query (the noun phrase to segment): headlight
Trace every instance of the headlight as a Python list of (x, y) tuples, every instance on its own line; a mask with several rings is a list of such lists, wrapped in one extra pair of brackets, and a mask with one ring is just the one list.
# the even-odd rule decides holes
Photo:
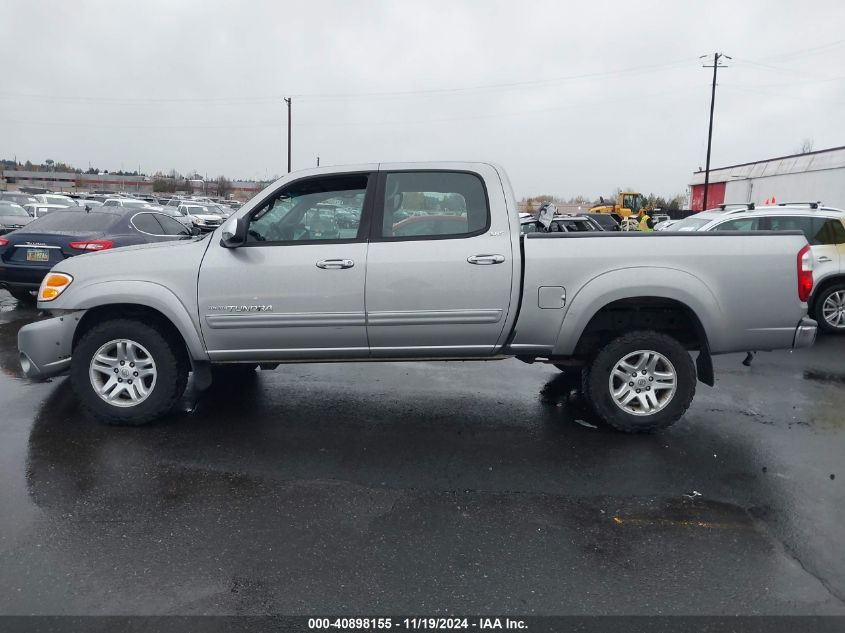
[(43, 280), (39, 289), (38, 296), (38, 301), (52, 301), (57, 297), (70, 285), (73, 280), (72, 276), (62, 273), (51, 272)]
[(200, 218), (194, 218), (193, 221), (196, 224), (201, 225), (205, 225), (206, 223), (204, 219)]

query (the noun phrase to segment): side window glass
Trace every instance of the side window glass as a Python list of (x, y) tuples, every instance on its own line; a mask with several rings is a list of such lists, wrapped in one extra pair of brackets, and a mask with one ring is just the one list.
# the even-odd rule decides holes
[(816, 233), (813, 229), (813, 218), (809, 217), (791, 216), (773, 216), (769, 218), (770, 230), (775, 231), (799, 231), (803, 232), (808, 242), (812, 245), (820, 243), (816, 239)]
[(156, 214), (156, 218), (163, 229), (163, 234), (175, 236), (180, 235), (191, 235), (191, 232), (181, 223), (169, 216), (162, 214)]
[(841, 220), (829, 220), (832, 234), (833, 234), (833, 242), (836, 244), (845, 244), (845, 226)]
[(815, 230), (815, 236), (816, 244), (822, 244), (831, 245), (845, 243), (845, 227), (840, 220), (825, 218), (813, 218), (813, 226)]
[(758, 218), (742, 218), (725, 222), (716, 226), (713, 230), (718, 231), (753, 231), (758, 230)]
[(132, 217), (131, 221), (137, 230), (150, 235), (163, 235), (163, 229), (152, 213), (137, 213)]
[(482, 233), (489, 225), (489, 213), (486, 195), (481, 179), (473, 174), (454, 172), (400, 172), (386, 175), (381, 236), (387, 238), (423, 239), (433, 237), (459, 237)]
[(521, 233), (525, 234), (537, 232), (537, 225), (533, 222), (530, 222), (521, 224)]
[(251, 216), (246, 242), (286, 242), (291, 241), (302, 242), (347, 239), (355, 239), (358, 235), (367, 187), (368, 175), (350, 175), (305, 180), (291, 185), (266, 203)]

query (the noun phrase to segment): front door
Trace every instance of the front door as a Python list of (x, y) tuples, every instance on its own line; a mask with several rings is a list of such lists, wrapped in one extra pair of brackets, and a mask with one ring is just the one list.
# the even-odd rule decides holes
[(367, 251), (365, 213), (368, 188), (375, 177), (366, 172), (306, 178), (289, 183), (250, 214), (247, 242), (237, 248), (225, 248), (216, 243), (211, 244), (201, 267), (198, 290), (200, 300), (199, 313), (204, 338), (211, 360), (237, 360), (243, 358), (269, 360), (366, 357), (368, 348), (365, 323), (364, 296)]
[[(458, 171), (388, 171), (380, 174), (373, 217), (367, 268), (366, 301), (370, 350), (372, 357), (428, 356), (433, 357), (484, 356), (494, 353), (501, 336), (510, 306), (513, 269), (511, 235), (506, 208), (496, 208), (492, 217), (484, 182), (478, 174)], [(502, 189), (491, 194), (501, 207)]]

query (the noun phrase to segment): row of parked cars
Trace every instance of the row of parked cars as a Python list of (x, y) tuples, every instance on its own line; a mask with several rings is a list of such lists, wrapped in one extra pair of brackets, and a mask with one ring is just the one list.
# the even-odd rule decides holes
[(31, 194), (20, 192), (0, 192), (0, 284), (19, 300), (31, 301), (42, 280), (52, 266), (69, 257), (83, 253), (141, 244), (185, 239), (214, 229), (233, 212), (234, 208), (203, 199), (175, 198), (153, 201), (125, 196), (73, 197), (59, 193)]
[[(777, 204), (757, 207), (754, 203), (727, 203), (713, 209), (697, 213), (684, 219), (674, 220), (655, 214), (655, 230), (669, 232), (711, 231), (726, 232), (797, 231), (804, 235), (810, 247), (815, 284), (808, 302), (809, 313), (818, 323), (822, 330), (831, 333), (845, 333), (845, 211), (816, 202)], [(521, 218), (522, 232), (577, 232), (599, 230), (627, 230), (623, 220), (610, 214), (556, 215), (547, 229), (533, 216), (526, 214)]]

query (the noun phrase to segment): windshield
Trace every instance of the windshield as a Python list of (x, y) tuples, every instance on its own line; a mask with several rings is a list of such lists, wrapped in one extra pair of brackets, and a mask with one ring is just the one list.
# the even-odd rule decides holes
[(702, 218), (691, 217), (681, 220), (671, 225), (666, 228), (667, 231), (696, 231), (700, 229), (711, 222), (713, 218)]
[(203, 205), (202, 207), (198, 207), (197, 213), (205, 213), (215, 215), (224, 215), (223, 211), (220, 207), (216, 205), (211, 204), (209, 205)]
[(123, 200), (123, 206), (126, 207), (139, 208), (143, 208), (148, 207), (149, 203), (139, 200), (127, 199), (129, 200)]

